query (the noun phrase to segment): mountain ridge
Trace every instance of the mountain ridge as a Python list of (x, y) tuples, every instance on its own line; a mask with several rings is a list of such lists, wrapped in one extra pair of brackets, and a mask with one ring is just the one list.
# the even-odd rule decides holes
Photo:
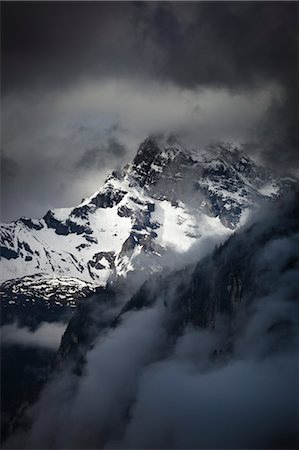
[[(76, 409), (79, 418), (74, 435), (61, 433), (57, 441), (56, 448), (66, 447), (73, 442), (80, 443), (82, 448), (101, 447), (145, 448), (151, 438), (151, 448), (172, 448), (177, 427), (171, 426), (171, 436), (167, 428), (173, 407), (173, 398), (179, 397), (178, 406), (183, 404), (184, 425), (192, 422), (195, 416), (192, 440), (187, 425), (185, 441), (187, 448), (217, 448), (223, 446), (223, 436), (218, 433), (204, 433), (205, 426), (197, 430), (203, 419), (207, 424), (213, 419), (213, 428), (221, 430), (226, 416), (223, 411), (229, 414), (224, 428), (230, 432), (224, 435), (226, 448), (245, 448), (249, 441), (251, 448), (277, 448), (277, 443), (286, 442), (285, 448), (295, 448), (297, 442), (296, 399), (293, 394), (297, 379), (296, 363), (298, 338), (298, 238), (299, 214), (297, 194), (256, 216), (253, 222), (244, 226), (202, 260), (166, 276), (156, 275), (145, 282), (126, 303), (121, 302), (122, 292), (112, 286), (100, 290), (95, 296), (80, 304), (63, 335), (54, 370), (37, 404), (38, 416), (48, 425), (48, 401), (53, 399), (52, 393), (69, 393), (65, 398), (71, 410)], [(61, 409), (61, 403), (57, 401), (50, 413), (54, 427), (45, 427), (47, 434), (39, 434), (39, 443), (50, 442), (56, 434), (56, 426), (69, 425), (74, 416), (57, 414)], [(147, 373), (150, 381), (162, 373), (165, 382), (144, 399), (144, 379)], [(227, 378), (227, 370), (240, 365), (253, 368), (244, 379), (244, 371), (237, 370), (236, 377)], [(187, 376), (194, 380), (190, 388), (177, 374), (184, 366)], [(215, 376), (224, 372), (224, 376), (215, 394)], [(207, 376), (213, 381), (198, 392), (202, 377), (205, 381)], [(147, 433), (132, 434), (131, 429), (136, 425)], [(238, 406), (236, 414), (231, 413), (231, 397)], [(158, 422), (163, 421), (163, 434), (156, 433)], [(115, 374), (112, 394), (108, 389), (111, 380), (111, 373)], [(236, 423), (246, 431), (246, 435), (236, 433)], [(275, 396), (276, 409), (269, 400), (269, 393)], [(206, 413), (210, 400), (214, 404), (206, 420)], [(117, 400), (110, 410), (109, 405), (114, 394)], [(102, 402), (106, 391), (110, 393), (108, 402)], [(241, 396), (245, 410), (239, 408)], [(248, 412), (253, 426), (248, 427)], [(171, 393), (171, 398), (164, 394), (168, 388)], [(81, 404), (88, 394), (84, 410)], [(254, 402), (248, 405), (250, 396), (254, 396)], [(92, 402), (90, 392), (86, 386), (92, 386)], [(36, 423), (33, 423), (32, 436), (36, 430)], [(189, 406), (194, 395), (197, 401)], [(84, 432), (89, 424), (87, 439)], [(206, 393), (209, 400), (202, 402)], [(134, 377), (130, 384), (128, 374)], [(186, 388), (191, 393), (186, 398)], [(147, 428), (154, 420), (155, 426)], [(261, 432), (257, 426), (262, 421)], [(264, 427), (266, 417), (269, 425)], [(273, 377), (278, 379), (273, 386)], [(262, 407), (262, 414), (256, 417)]]
[(162, 269), (164, 257), (170, 252), (184, 253), (201, 240), (212, 236), (221, 241), (246, 221), (248, 212), (264, 203), (277, 199), (295, 183), (293, 178), (275, 176), (270, 170), (258, 165), (242, 152), (240, 146), (230, 143), (219, 143), (204, 149), (185, 148), (173, 134), (166, 137), (149, 136), (140, 145), (132, 162), (119, 171), (111, 172), (101, 189), (75, 207), (49, 210), (41, 220), (24, 218), (1, 226), (1, 281), (11, 280), (33, 275), (76, 278), (96, 286), (104, 286), (111, 277), (125, 277), (133, 270), (154, 272)]

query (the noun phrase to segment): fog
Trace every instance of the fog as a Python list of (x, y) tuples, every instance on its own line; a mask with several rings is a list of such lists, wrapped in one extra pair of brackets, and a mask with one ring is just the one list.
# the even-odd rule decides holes
[(280, 170), (298, 172), (297, 94), (298, 90), (297, 62), (298, 56), (298, 6), (296, 2), (222, 2), (217, 5), (213, 2), (75, 2), (4, 2), (1, 8), (2, 32), (2, 130), (1, 159), (2, 189), (2, 222), (16, 219), (23, 215), (41, 217), (50, 208), (77, 205), (83, 198), (98, 190), (110, 170), (131, 160), (140, 142), (150, 133), (162, 131), (184, 134), (199, 146), (214, 139), (242, 139), (246, 141), (249, 153)]
[(173, 320), (179, 320), (181, 312), (178, 301), (185, 302), (189, 299), (182, 292), (182, 278), (187, 286), (192, 286), (193, 270), (201, 271), (213, 261), (217, 262), (217, 256), (207, 257), (195, 269), (170, 277), (166, 287), (152, 286), (155, 297), (153, 303), (125, 311), (114, 326), (100, 329), (91, 349), (86, 352), (82, 375), (75, 374), (72, 358), (53, 375), (38, 401), (26, 414), (32, 425), (31, 430), (24, 433), (21, 429), (5, 443), (7, 448), (83, 448), (153, 448), (292, 448), (298, 436), (298, 306), (299, 246), (298, 207), (285, 204), (264, 211), (260, 216), (234, 235), (222, 248), (228, 264), (236, 258), (249, 258), (247, 270), (256, 277), (255, 284), (244, 293), (242, 302), (231, 316), (217, 313), (214, 326), (209, 328), (199, 328), (187, 323), (182, 331), (173, 329)]
[(28, 347), (35, 347), (48, 348), (54, 350), (58, 350), (62, 336), (65, 331), (67, 325), (61, 322), (53, 323), (44, 322), (39, 325), (37, 329), (33, 331), (28, 327), (22, 327), (16, 322), (1, 326), (0, 330), (1, 344), (7, 346), (12, 345), (16, 345)]
[[(108, 173), (132, 161), (141, 142), (151, 133), (174, 132), (182, 137), (188, 145), (198, 149), (217, 140), (227, 140), (248, 141), (257, 125), (268, 110), (274, 98), (279, 98), (281, 94), (279, 86), (271, 84), (260, 87), (253, 91), (233, 95), (224, 89), (211, 90), (207, 88), (183, 89), (171, 83), (151, 82), (143, 83), (126, 79), (114, 79), (107, 81), (82, 83), (63, 92), (50, 92), (26, 93), (16, 96), (12, 94), (3, 100), (2, 127), (3, 132), (2, 173), (2, 221), (16, 219), (23, 215), (38, 218), (43, 216), (47, 210), (56, 207), (65, 207), (79, 204), (82, 198), (91, 195), (101, 187)], [(259, 149), (255, 146), (258, 155)]]

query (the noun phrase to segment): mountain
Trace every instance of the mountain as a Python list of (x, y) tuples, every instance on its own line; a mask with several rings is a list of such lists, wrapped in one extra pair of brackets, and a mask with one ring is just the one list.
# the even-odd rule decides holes
[[(108, 280), (123, 278), (135, 271), (145, 274), (159, 272), (166, 262), (170, 263), (172, 254), (182, 255), (199, 243), (212, 239), (221, 241), (246, 221), (246, 216), (250, 210), (279, 197), (294, 184), (294, 179), (275, 175), (243, 154), (236, 144), (219, 144), (203, 149), (186, 148), (173, 136), (164, 137), (150, 136), (141, 144), (133, 161), (121, 170), (108, 176), (102, 188), (89, 198), (84, 200), (77, 207), (55, 209), (47, 212), (41, 220), (23, 218), (1, 226), (1, 271), (1, 281), (18, 280), (15, 287), (25, 294), (29, 286), (27, 277), (35, 277), (31, 287), (40, 296), (43, 291), (46, 299), (51, 290), (51, 281), (42, 281), (54, 277), (56, 289), (64, 290), (65, 280), (77, 280), (78, 290), (84, 286), (87, 291), (93, 286), (105, 286)], [(14, 282), (2, 286), (2, 292), (7, 298), (10, 294), (9, 288)], [(45, 287), (41, 290), (38, 286), (40, 282)]]
[[(290, 198), (275, 205), (274, 212), (270, 210), (256, 222), (245, 225), (197, 263), (190, 263), (181, 269), (173, 271), (166, 275), (156, 274), (149, 279), (124, 303), (118, 300), (124, 294), (118, 286), (110, 285), (98, 291), (96, 295), (80, 306), (71, 320), (62, 341), (59, 354), (62, 359), (69, 358), (78, 353), (82, 355), (82, 347), (89, 349), (95, 339), (107, 328), (117, 328), (128, 314), (150, 308), (158, 304), (162, 305), (166, 315), (163, 325), (170, 335), (180, 336), (189, 326), (214, 330), (219, 316), (229, 317), (231, 322), (240, 320), (240, 310), (243, 324), (250, 320), (259, 300), (280, 296), (282, 301), (290, 301), (290, 309), (298, 309), (299, 289), (298, 285), (299, 257), (299, 244), (298, 240), (299, 218), (298, 190)], [(280, 332), (281, 326), (287, 333), (294, 333), (297, 315), (281, 314), (278, 308), (267, 320), (269, 330)], [(103, 305), (110, 305), (113, 313), (104, 318), (101, 312)], [(227, 333), (232, 331), (230, 321)], [(222, 336), (224, 342), (229, 338)]]
[(36, 326), (44, 321), (48, 322), (55, 321), (67, 321), (79, 301), (89, 297), (95, 293), (97, 289), (93, 283), (86, 282), (70, 277), (64, 277), (56, 278), (52, 276), (45, 276), (33, 275), (3, 282), (0, 290), (1, 300), (1, 324), (11, 323), (17, 319), (19, 326)]
[(207, 256), (195, 263), (167, 275), (155, 274), (124, 304), (121, 300), (122, 293), (116, 285), (109, 285), (78, 306), (63, 337), (56, 368), (27, 418), (25, 435), (16, 436), (8, 448), (118, 448), (255, 448), (298, 448), (298, 439), (296, 390), (298, 381), (298, 342), (299, 208), (297, 196), (268, 208), (253, 222), (244, 226)]
[(38, 384), (33, 376), (27, 393), (15, 402), (21, 413), (10, 412), (5, 423), (5, 435), (12, 439), (7, 448), (243, 448), (291, 448), (296, 442), (294, 375), (298, 337), (298, 274), (299, 254), (298, 237), (299, 217), (296, 180), (275, 175), (243, 154), (240, 147), (232, 144), (220, 144), (204, 149), (186, 149), (174, 138), (149, 137), (141, 144), (133, 161), (119, 172), (113, 172), (99, 191), (75, 208), (49, 211), (42, 220), (23, 219), (2, 226), (3, 270), (2, 298), (4, 315), (11, 322), (14, 308), (20, 308), (24, 326), (36, 330), (41, 321), (70, 320), (63, 336), (58, 354), (45, 361), (54, 370), (42, 365), (44, 373)]

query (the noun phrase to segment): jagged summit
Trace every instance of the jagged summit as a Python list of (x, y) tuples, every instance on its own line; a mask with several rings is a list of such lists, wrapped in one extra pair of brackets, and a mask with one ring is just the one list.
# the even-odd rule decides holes
[[(247, 173), (254, 168), (255, 170), (255, 175), (259, 175), (262, 183), (267, 175), (270, 177), (271, 173), (262, 167), (257, 165), (245, 154), (240, 143), (226, 142), (221, 142), (210, 145), (207, 148), (188, 146), (182, 143), (176, 135), (172, 134), (168, 135), (151, 135), (144, 140), (140, 145), (136, 155), (129, 167), (128, 173), (134, 180), (142, 186), (151, 185), (163, 177), (164, 173), (174, 176), (179, 173), (177, 169), (195, 168), (195, 173), (191, 176), (195, 179), (201, 176), (200, 167), (204, 173), (204, 168), (218, 167), (219, 169), (234, 170)], [(261, 171), (258, 174), (257, 168)]]
[(211, 158), (221, 158), (229, 160), (245, 157), (247, 160), (251, 159), (244, 155), (242, 142), (236, 141), (215, 142), (206, 147), (188, 144), (184, 143), (184, 138), (181, 138), (173, 132), (168, 134), (151, 134), (141, 143), (137, 151), (137, 153), (133, 161), (133, 166), (139, 163), (141, 159), (146, 158), (147, 154), (151, 152), (151, 159), (154, 160), (158, 155), (166, 157), (170, 156), (174, 157), (179, 153), (191, 156), (195, 159), (204, 160), (204, 157)]
[(258, 165), (245, 155), (237, 144), (219, 143), (204, 149), (189, 148), (181, 143), (175, 135), (147, 137), (140, 145), (133, 161), (120, 171), (111, 172), (101, 189), (75, 207), (49, 210), (41, 220), (23, 219), (1, 226), (1, 281), (34, 275), (78, 278), (98, 285), (105, 284), (110, 276), (125, 277), (127, 273), (137, 270), (146, 273), (160, 270), (164, 260), (171, 252), (182, 253), (209, 237), (223, 239), (244, 221), (248, 212), (264, 202), (273, 201), (293, 185), (293, 179), (274, 176), (269, 170)]

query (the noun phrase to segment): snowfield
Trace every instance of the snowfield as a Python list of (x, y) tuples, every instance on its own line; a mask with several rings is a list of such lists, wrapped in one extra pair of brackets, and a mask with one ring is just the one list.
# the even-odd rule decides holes
[(76, 207), (50, 210), (40, 221), (23, 218), (8, 224), (2, 224), (0, 237), (1, 245), (0, 282), (25, 277), (39, 276), (55, 283), (57, 279), (68, 280), (71, 287), (73, 279), (95, 286), (105, 286), (109, 277), (126, 277), (128, 272), (136, 270), (154, 272), (162, 268), (170, 251), (182, 255), (196, 247), (200, 253), (201, 241), (213, 239), (217, 242), (222, 241), (247, 220), (250, 211), (269, 201), (274, 201), (296, 181), (290, 177), (280, 178), (255, 163), (242, 153), (238, 147), (231, 144), (220, 144), (209, 149), (185, 149), (178, 141), (149, 137), (140, 146), (132, 163), (119, 172), (114, 172), (108, 176), (102, 188), (89, 198), (85, 199)]

